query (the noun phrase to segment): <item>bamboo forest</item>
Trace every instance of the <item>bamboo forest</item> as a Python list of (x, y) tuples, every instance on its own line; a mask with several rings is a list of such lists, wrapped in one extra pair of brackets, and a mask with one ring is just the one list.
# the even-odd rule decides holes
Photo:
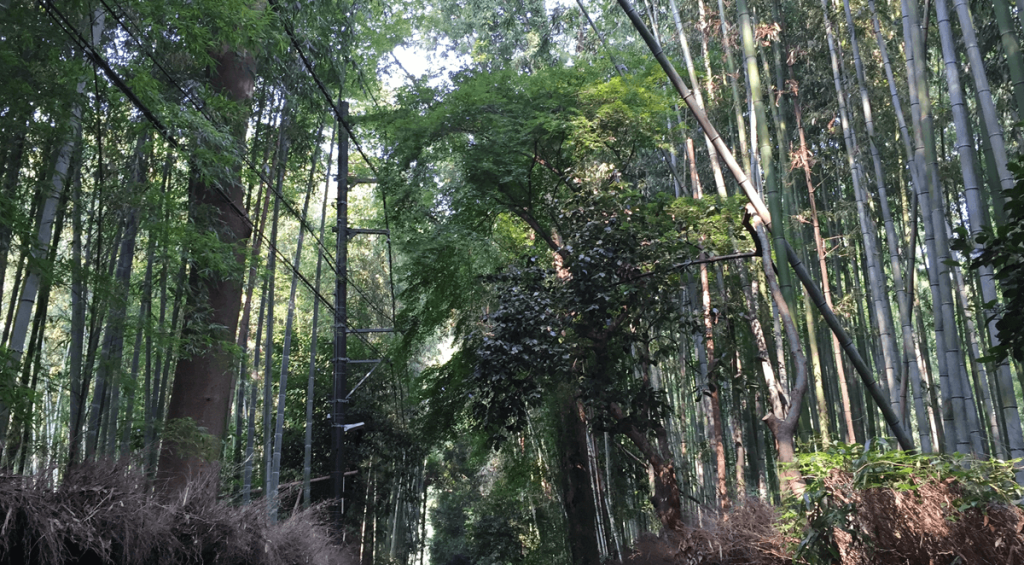
[(378, 565), (961, 564), (1024, 563), (1024, 6), (994, 0), (0, 0), (0, 564), (301, 564)]

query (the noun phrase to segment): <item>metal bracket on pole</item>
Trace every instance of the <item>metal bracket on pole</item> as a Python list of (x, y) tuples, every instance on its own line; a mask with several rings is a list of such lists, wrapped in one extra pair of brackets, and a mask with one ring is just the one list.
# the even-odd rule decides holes
[(389, 236), (390, 234), (389, 230), (385, 229), (371, 229), (349, 228), (348, 231), (349, 237), (362, 234), (383, 235)]

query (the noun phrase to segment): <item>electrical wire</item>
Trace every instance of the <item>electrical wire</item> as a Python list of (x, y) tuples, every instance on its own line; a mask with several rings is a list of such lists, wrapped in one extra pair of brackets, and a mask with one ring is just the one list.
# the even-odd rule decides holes
[[(281, 7), (277, 0), (268, 0), (281, 22), (293, 46), (298, 53), (303, 64), (332, 109), (338, 121), (346, 131), (349, 137), (368, 166), (379, 181), (379, 172), (366, 154), (347, 121), (343, 118), (339, 107), (316, 72), (296, 37), (292, 25), (282, 13)], [(385, 228), (388, 232), (387, 247), (389, 278), (391, 289), (392, 314), (390, 319), (394, 320), (396, 313), (396, 300), (394, 290), (392, 247), (390, 237), (390, 229), (385, 192), (381, 189), (382, 205), (384, 214)], [(362, 79), (361, 70), (357, 68), (364, 92), (369, 95)], [(376, 100), (370, 95), (371, 100), (376, 104)]]
[[(180, 85), (166, 68), (145, 45), (140, 39), (135, 36), (122, 19), (105, 0), (100, 0), (101, 3), (111, 15), (125, 31), (129, 38), (133, 40), (164, 75), (169, 82), (177, 89), (192, 106), (198, 112), (210, 123), (214, 123), (213, 119), (205, 110), (206, 106), (205, 101), (184, 88)], [(255, 173), (262, 183), (271, 189), (284, 205), (287, 212), (295, 219), (299, 221), (301, 228), (305, 230), (325, 254), (328, 265), (333, 269), (333, 258), (330, 254), (330, 248), (326, 246), (308, 221), (300, 215), (297, 209), (283, 194), (278, 188), (252, 160), (251, 156), (245, 155), (243, 161), (253, 173)], [(254, 227), (247, 214), (242, 215), (252, 228)], [(231, 201), (236, 210), (241, 213), (237, 206)], [(44, 0), (51, 3), (53, 0)], [(138, 35), (143, 35), (140, 31)]]
[[(157, 130), (171, 146), (177, 149), (181, 147), (167, 128), (110, 66), (51, 0), (37, 0), (47, 14), (96, 67), (118, 88)], [(182, 87), (164, 66), (140, 40), (133, 35), (132, 31), (122, 18), (105, 0), (99, 0), (105, 9), (132, 40), (138, 44), (145, 54), (201, 115), (210, 123), (215, 121), (205, 112), (205, 105), (196, 101), (197, 97)], [(365, 162), (374, 174), (379, 176), (378, 171), (363, 149), (348, 123), (341, 118), (339, 109), (313, 68), (286, 21), (282, 18), (286, 30), (304, 65), (330, 104), (331, 108)], [(252, 161), (250, 157), (244, 156), (243, 161), (285, 206), (286, 211), (299, 220), (301, 228), (307, 230), (318, 245), (329, 266), (336, 272), (333, 259), (322, 240), (280, 191)], [(266, 235), (257, 231), (258, 236), (269, 248), (329, 311), (335, 312), (334, 306)], [(346, 279), (358, 293), (364, 297), (369, 305), (386, 319), (394, 323), (395, 305), (391, 243), (389, 235), (387, 242), (392, 313), (390, 317), (346, 274)], [(251, 229), (256, 228), (248, 214), (218, 185), (215, 190), (245, 223)], [(364, 334), (354, 333), (374, 354), (381, 358), (387, 357)], [(382, 190), (386, 229), (390, 232), (385, 196)], [(278, 8), (276, 0), (270, 0), (272, 7)]]
[(108, 78), (154, 126), (161, 135), (174, 147), (178, 148), (178, 142), (159, 119), (155, 115), (135, 94), (123, 81), (104, 59), (93, 47), (90, 41), (86, 39), (53, 3), (52, 0), (39, 0), (38, 3), (48, 15), (61, 29), (83, 52)]
[[(153, 113), (120, 78), (99, 54), (50, 0), (40, 0), (39, 3), (50, 17), (62, 30), (86, 55), (88, 59), (108, 77), (129, 99), (133, 104), (174, 148), (181, 148), (167, 129)], [(285, 254), (264, 235), (260, 234), (261, 238), (268, 246), (291, 270), (316, 297), (320, 300), (333, 312), (334, 308), (333, 304), (325, 298), (291, 262)], [(254, 226), (246, 213), (225, 193), (221, 187), (217, 186), (216, 191), (234, 210), (251, 230)], [(114, 14), (115, 19), (123, 26), (119, 18)], [(109, 10), (109, 6), (104, 6)]]

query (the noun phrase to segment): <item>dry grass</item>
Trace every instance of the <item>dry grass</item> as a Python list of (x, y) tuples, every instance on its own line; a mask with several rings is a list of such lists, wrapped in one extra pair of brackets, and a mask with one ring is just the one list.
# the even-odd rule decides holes
[(839, 530), (834, 533), (843, 565), (893, 564), (906, 565), (932, 565), (988, 563), (1011, 564), (1024, 563), (1024, 513), (1019, 507), (1002, 504), (991, 504), (986, 509), (971, 508), (962, 512), (958, 510), (959, 488), (956, 482), (931, 480), (919, 486), (917, 491), (901, 491), (885, 488), (875, 488), (861, 491), (844, 488), (850, 481), (849, 473), (833, 472), (825, 481), (833, 483), (834, 492), (847, 498), (840, 503), (853, 502), (858, 508), (852, 525), (869, 538), (867, 543), (857, 543), (849, 533)]
[(751, 498), (729, 511), (708, 517), (703, 520), (704, 527), (685, 527), (677, 532), (663, 533), (659, 536), (648, 534), (640, 537), (628, 557), (623, 560), (623, 565), (701, 565), (706, 564), (779, 565), (789, 562), (791, 555), (790, 547), (795, 540), (787, 540), (777, 529), (778, 515), (776, 509), (757, 499)]
[[(971, 508), (961, 512), (956, 508), (961, 501), (959, 487), (951, 480), (930, 480), (915, 491), (900, 491), (888, 488), (853, 489), (851, 474), (834, 470), (826, 480), (839, 503), (854, 503), (857, 509), (848, 527), (861, 533), (857, 541), (846, 531), (835, 529), (833, 533), (840, 560), (822, 556), (811, 562), (844, 565), (915, 565), (1024, 564), (1024, 512), (1019, 507), (1003, 504), (990, 504), (985, 509)], [(677, 532), (642, 535), (621, 565), (780, 565), (792, 563), (797, 539), (787, 538), (780, 533), (779, 515), (776, 509), (756, 499), (749, 499), (731, 511), (704, 519), (704, 528), (686, 527)], [(804, 556), (799, 562), (804, 563), (815, 556)]]
[(151, 493), (144, 478), (115, 465), (89, 465), (75, 470), (58, 486), (47, 477), (0, 476), (0, 563), (59, 565), (67, 563), (182, 565), (187, 564), (249, 565), (276, 564), (344, 564), (352, 562), (329, 538), (321, 509), (299, 514), (277, 525), (268, 525), (261, 504), (244, 507), (230, 506), (223, 502), (185, 494), (170, 503)]

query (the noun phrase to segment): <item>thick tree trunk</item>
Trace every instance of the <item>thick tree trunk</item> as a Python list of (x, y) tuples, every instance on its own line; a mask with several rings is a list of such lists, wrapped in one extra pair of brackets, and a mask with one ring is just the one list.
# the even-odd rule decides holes
[(560, 422), (557, 439), (560, 455), (562, 500), (568, 524), (567, 535), (572, 565), (585, 565), (601, 562), (596, 527), (597, 511), (595, 507), (586, 449), (587, 425), (581, 406), (569, 389), (559, 390), (559, 401), (557, 407)]
[[(251, 229), (243, 208), (243, 187), (238, 181), (236, 171), (229, 173), (232, 178), (205, 180), (196, 170), (190, 179), (189, 194), (193, 212), (191, 220), (198, 230), (213, 230), (219, 241), (232, 249), (226, 272), (194, 269), (189, 278), (189, 312), (183, 332), (187, 339), (209, 340), (207, 345), (191, 351), (178, 361), (167, 416), (168, 430), (190, 426), (205, 434), (210, 444), (201, 450), (191, 449), (181, 438), (165, 437), (160, 464), (160, 477), (168, 493), (180, 492), (192, 478), (213, 471), (221, 452), (220, 442), (223, 437), (232, 398), (233, 370), (232, 342), (237, 328), (241, 294), (241, 270), (244, 266), (242, 241), (249, 237)], [(216, 66), (211, 73), (211, 85), (214, 91), (221, 92), (231, 101), (241, 104), (251, 97), (254, 79), (254, 57), (226, 48), (211, 54)], [(244, 123), (234, 125), (234, 134), (238, 140), (244, 137)]]

